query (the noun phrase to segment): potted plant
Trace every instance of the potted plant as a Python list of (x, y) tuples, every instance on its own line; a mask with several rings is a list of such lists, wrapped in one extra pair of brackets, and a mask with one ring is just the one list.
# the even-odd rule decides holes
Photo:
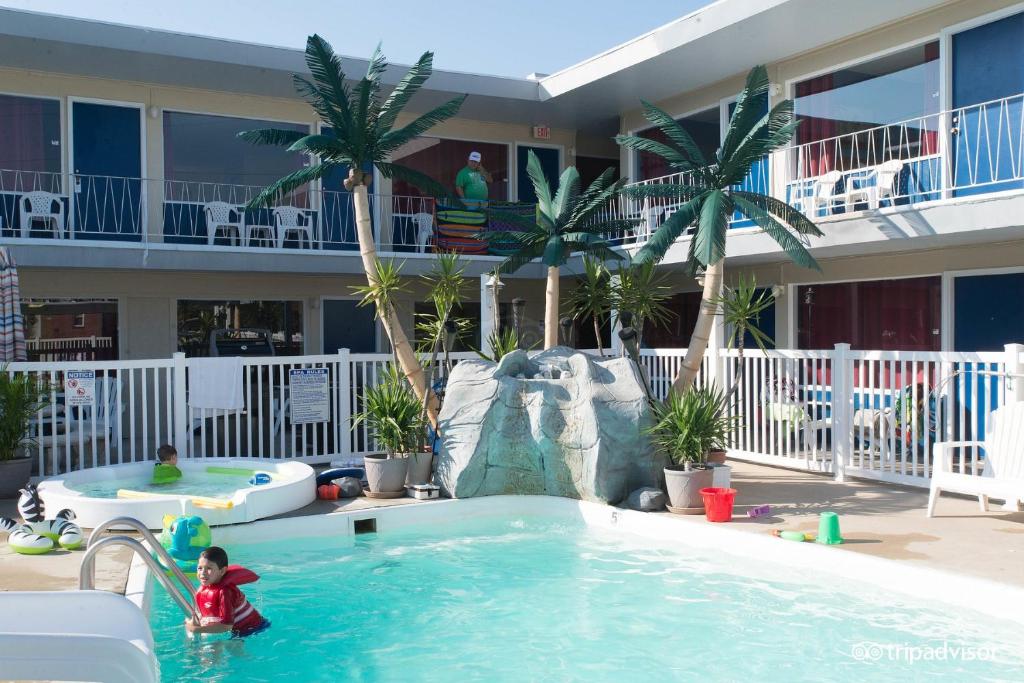
[[(371, 493), (392, 494), (403, 493), (412, 468), (411, 481), (424, 481), (428, 479), (432, 453), (423, 452), (426, 422), (421, 404), (395, 364), (388, 366), (380, 383), (365, 389), (363, 393), (363, 411), (354, 416), (353, 427), (365, 422), (377, 444), (384, 449), (384, 453), (368, 455), (364, 458), (367, 481)], [(422, 472), (425, 463), (426, 475)]]
[(10, 374), (5, 367), (0, 370), (0, 499), (15, 497), (20, 489), (30, 480), (32, 459), (24, 455), (23, 446), (34, 442), (29, 436), (29, 430), (32, 419), (44, 405), (44, 398), (47, 390), (35, 377), (21, 373)]
[(707, 456), (711, 449), (725, 442), (735, 420), (727, 415), (725, 394), (715, 388), (694, 388), (681, 395), (671, 394), (663, 403), (654, 405), (656, 423), (647, 431), (653, 443), (672, 463), (664, 469), (667, 493), (672, 508), (697, 512), (703, 511), (703, 501), (699, 492), (701, 488), (712, 487), (713, 469), (707, 465)]

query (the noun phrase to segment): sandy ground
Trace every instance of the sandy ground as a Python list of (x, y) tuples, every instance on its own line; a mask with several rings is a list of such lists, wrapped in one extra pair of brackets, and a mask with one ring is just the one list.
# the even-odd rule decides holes
[[(928, 491), (864, 481), (836, 483), (830, 477), (732, 461), (732, 486), (738, 491), (733, 527), (752, 533), (768, 534), (772, 528), (816, 532), (819, 512), (830, 510), (839, 513), (845, 543), (836, 549), (843, 552), (858, 552), (1024, 586), (1024, 512), (1004, 512), (996, 504), (989, 513), (981, 512), (976, 500), (943, 496), (939, 503), (935, 519), (924, 516)], [(0, 536), (0, 590), (71, 590), (77, 588), (82, 551), (57, 551), (41, 556), (21, 556), (8, 549), (4, 536)], [(98, 588), (123, 592), (131, 551), (119, 549), (100, 553), (96, 572)], [(347, 501), (319, 501), (291, 513), (287, 517), (332, 513), (336, 511), (415, 503), (413, 499), (375, 500), (360, 498)], [(754, 519), (746, 518), (746, 509), (761, 504), (772, 505), (772, 515)], [(15, 500), (0, 500), (0, 515), (16, 518)], [(702, 516), (670, 515), (681, 524), (708, 524)]]

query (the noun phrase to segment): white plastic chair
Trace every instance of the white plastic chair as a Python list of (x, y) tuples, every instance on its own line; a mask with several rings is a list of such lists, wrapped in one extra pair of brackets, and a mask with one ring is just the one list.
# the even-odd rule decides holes
[[(977, 496), (982, 511), (988, 511), (988, 498), (992, 497), (1004, 500), (1010, 510), (1019, 507), (1019, 501), (1024, 499), (1024, 402), (1017, 401), (990, 412), (988, 430), (985, 441), (952, 441), (935, 443), (933, 449), (933, 463), (927, 516), (932, 517), (938, 499), (942, 491), (954, 492)], [(962, 454), (968, 447), (985, 447), (985, 466), (982, 476), (965, 473), (965, 458), (961, 457), (961, 473), (953, 472), (952, 451), (960, 448)]]
[(810, 200), (811, 206), (810, 218), (816, 217), (819, 206), (824, 206), (826, 210), (826, 215), (831, 215), (836, 201), (846, 201), (845, 193), (839, 191), (835, 188), (842, 177), (841, 171), (829, 171), (818, 178), (815, 182)]
[(873, 199), (872, 208), (879, 208), (882, 198), (888, 198), (890, 205), (893, 205), (897, 191), (894, 186), (896, 180), (904, 167), (906, 162), (903, 160), (894, 159), (885, 162), (876, 169), (875, 195)]
[(293, 234), (298, 240), (301, 248), (304, 238), (308, 248), (313, 248), (315, 243), (314, 239), (315, 225), (311, 211), (289, 206), (280, 206), (273, 209), (274, 230), (278, 249), (283, 247), (288, 235)]
[(52, 228), (55, 237), (60, 238), (64, 237), (64, 206), (61, 195), (39, 191), (25, 193), (19, 200), (21, 228), (21, 237), (26, 238), (30, 237), (33, 222), (42, 220), (45, 228)]
[[(226, 237), (230, 238), (233, 245), (236, 239), (241, 241), (244, 229), (244, 212), (237, 207), (226, 202), (217, 201), (205, 203), (204, 210), (206, 220), (208, 245), (213, 245), (218, 231), (223, 231)], [(231, 219), (234, 213), (234, 220)], [(248, 234), (245, 239), (248, 241)]]
[(433, 215), (429, 213), (416, 213), (412, 215), (412, 220), (416, 227), (416, 248), (417, 252), (423, 253), (426, 249), (433, 234)]

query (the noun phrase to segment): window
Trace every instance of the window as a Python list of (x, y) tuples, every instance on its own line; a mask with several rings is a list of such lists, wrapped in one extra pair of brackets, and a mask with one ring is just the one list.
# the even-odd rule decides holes
[(798, 343), (800, 349), (832, 349), (836, 343), (849, 343), (854, 350), (939, 351), (941, 322), (941, 279), (937, 277), (914, 278), (800, 286), (798, 290)]
[[(492, 200), (508, 200), (508, 145), (501, 144), (422, 137), (414, 140), (395, 152), (394, 162), (412, 168), (438, 181), (454, 194), (456, 177), (459, 171), (466, 166), (469, 154), (475, 150), (482, 154), (482, 166), (491, 173), (493, 180), (488, 187), (488, 198)], [(426, 194), (408, 182), (396, 179), (392, 183), (392, 194), (396, 196), (425, 196)]]
[(286, 356), (303, 354), (303, 344), (302, 301), (191, 301), (181, 300), (177, 306), (178, 350), (192, 357), (210, 355), (210, 337), (215, 330), (246, 330), (270, 333), (275, 355)]
[[(716, 107), (681, 118), (677, 120), (691, 136), (708, 163), (713, 163), (715, 154), (721, 143), (720, 107)], [(645, 180), (668, 175), (675, 172), (661, 156), (645, 152), (637, 152), (637, 180)], [(638, 132), (637, 136), (662, 142), (668, 140), (660, 129), (653, 127)]]
[[(61, 138), (60, 105), (57, 100), (5, 95), (0, 95), (0, 191), (31, 190), (35, 189), (54, 192), (60, 192), (61, 154)], [(5, 220), (5, 227), (12, 224)]]
[[(190, 181), (192, 196), (176, 197), (183, 201), (211, 201), (215, 199), (242, 202), (246, 197), (231, 198), (225, 188), (219, 188), (220, 197), (195, 197), (197, 183), (210, 183), (216, 185), (252, 186), (259, 189), (308, 164), (306, 155), (288, 152), (279, 146), (255, 145), (237, 137), (240, 132), (263, 128), (273, 128), (309, 132), (309, 125), (166, 111), (163, 116), (165, 178), (171, 181)], [(170, 193), (174, 194), (183, 183), (171, 183)], [(189, 191), (184, 187), (180, 192)]]
[(682, 348), (688, 345), (698, 316), (702, 296), (701, 292), (684, 292), (672, 296), (665, 304), (672, 312), (670, 319), (663, 324), (658, 324), (651, 321), (645, 321), (642, 341), (644, 348)]
[[(795, 87), (795, 114), (800, 123), (795, 140), (797, 144), (820, 143), (801, 149), (801, 177), (816, 176), (834, 170), (848, 170), (878, 163), (891, 158), (903, 159), (938, 154), (937, 134), (939, 103), (939, 43), (935, 41), (799, 82)], [(903, 127), (886, 125), (907, 121)], [(851, 134), (870, 130), (860, 135)]]
[(29, 299), (22, 302), (28, 361), (72, 361), (115, 360), (119, 358), (117, 300), (39, 300)]

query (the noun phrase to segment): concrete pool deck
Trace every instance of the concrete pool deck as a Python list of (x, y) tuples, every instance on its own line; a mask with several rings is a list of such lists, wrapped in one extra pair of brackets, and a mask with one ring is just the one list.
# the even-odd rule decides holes
[[(927, 490), (856, 480), (839, 484), (827, 476), (732, 461), (732, 486), (738, 490), (733, 522), (725, 526), (746, 532), (765, 534), (776, 528), (816, 532), (819, 513), (828, 509), (839, 513), (845, 544), (834, 547), (836, 551), (861, 553), (1024, 587), (1024, 512), (1004, 512), (995, 504), (988, 513), (981, 512), (976, 500), (943, 495), (938, 504), (936, 518), (925, 518)], [(82, 551), (58, 551), (42, 556), (21, 556), (8, 549), (5, 535), (0, 537), (0, 590), (71, 590), (77, 588)], [(296, 517), (397, 505), (432, 504), (411, 499), (373, 500), (362, 497), (345, 501), (318, 501), (280, 517)], [(131, 552), (121, 549), (102, 553), (97, 564), (97, 586), (123, 593)], [(684, 516), (665, 513), (654, 513), (678, 520), (682, 531), (687, 524), (708, 524), (702, 516)], [(772, 515), (751, 520), (744, 515), (751, 506), (771, 504)], [(0, 504), (1, 516), (17, 517), (15, 500), (2, 500)]]

